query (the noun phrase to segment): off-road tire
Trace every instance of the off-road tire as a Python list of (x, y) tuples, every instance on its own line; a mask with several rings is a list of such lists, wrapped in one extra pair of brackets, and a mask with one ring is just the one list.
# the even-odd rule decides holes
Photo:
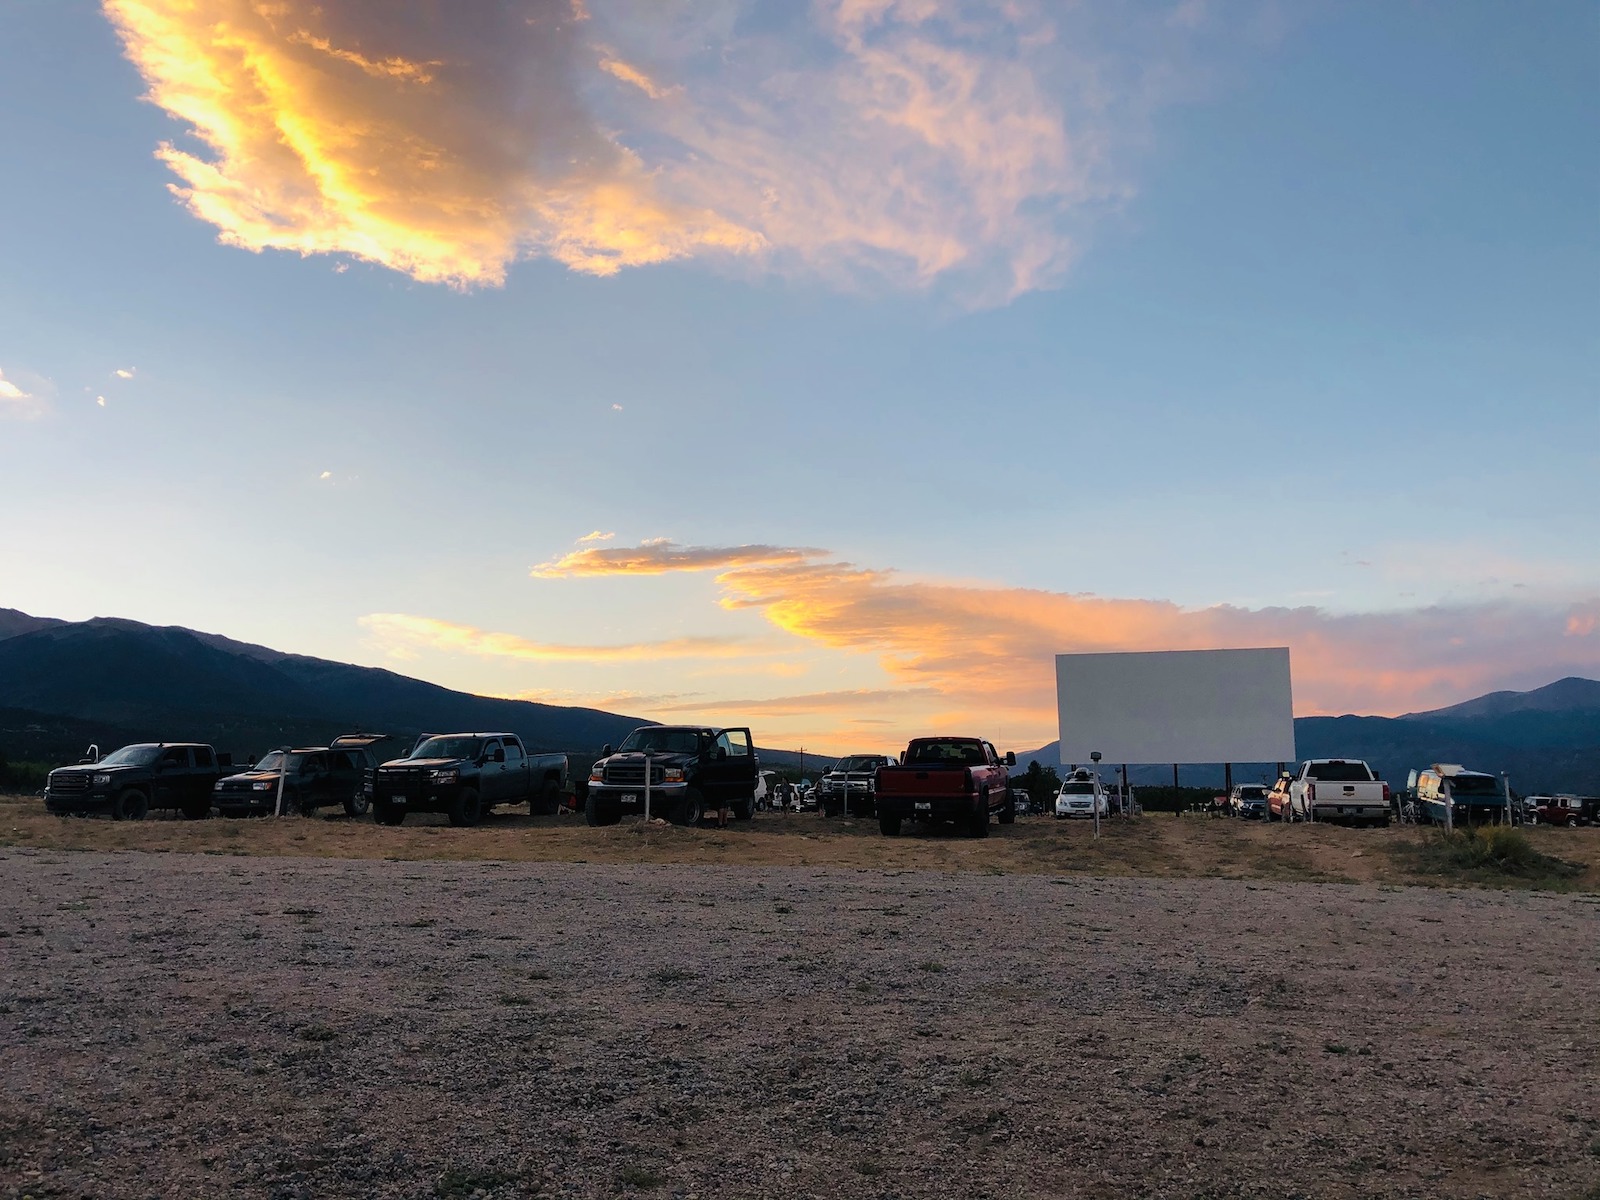
[(587, 825), (593, 827), (614, 825), (620, 822), (621, 813), (619, 808), (608, 806), (602, 807), (597, 797), (591, 794), (585, 799), (585, 820)]
[(985, 791), (978, 798), (978, 806), (976, 811), (971, 815), (968, 830), (969, 836), (976, 838), (987, 837), (989, 833), (990, 817), (988, 802), (988, 795)]
[(343, 803), (343, 807), (347, 816), (353, 819), (358, 819), (367, 815), (371, 806), (370, 801), (364, 788), (357, 788)]
[(148, 797), (138, 789), (130, 788), (118, 794), (113, 801), (110, 811), (113, 820), (127, 820), (136, 821), (143, 820), (148, 812)]
[(483, 808), (479, 794), (474, 788), (460, 788), (450, 806), (448, 818), (452, 826), (461, 827), (475, 826), (482, 820)]
[(999, 824), (1006, 825), (1014, 824), (1016, 819), (1015, 801), (1009, 798), (998, 815)]
[(211, 801), (207, 798), (202, 800), (192, 800), (180, 806), (180, 812), (185, 820), (199, 820), (209, 818), (211, 813)]
[(683, 797), (670, 811), (669, 818), (673, 824), (690, 827), (697, 827), (705, 817), (707, 809), (704, 795), (695, 788), (687, 788)]
[(890, 837), (899, 836), (902, 824), (902, 818), (898, 815), (894, 815), (880, 812), (878, 817), (881, 835)]
[(555, 815), (559, 812), (561, 791), (558, 783), (554, 780), (545, 780), (529, 798), (529, 816)]
[(399, 826), (404, 822), (408, 810), (382, 801), (375, 801), (372, 808), (375, 819), (378, 823), (387, 826)]

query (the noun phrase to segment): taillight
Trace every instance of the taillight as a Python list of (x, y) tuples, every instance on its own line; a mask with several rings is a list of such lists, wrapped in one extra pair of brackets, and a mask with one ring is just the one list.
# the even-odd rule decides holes
[(1314, 803), (1315, 799), (1315, 782), (1308, 782), (1306, 788), (1305, 797), (1307, 804)]
[(1383, 785), (1382, 795), (1384, 804), (1390, 804), (1392, 796), (1390, 787), (1386, 781)]
[(964, 770), (965, 780), (965, 790), (969, 792), (975, 791), (975, 780), (971, 768), (969, 767)]

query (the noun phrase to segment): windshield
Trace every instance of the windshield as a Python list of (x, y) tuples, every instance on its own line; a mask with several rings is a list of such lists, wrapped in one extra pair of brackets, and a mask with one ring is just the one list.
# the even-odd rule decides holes
[(875, 771), (877, 767), (885, 764), (886, 760), (883, 756), (853, 756), (841, 760), (832, 768), (836, 772), (860, 772)]
[(1498, 781), (1494, 777), (1486, 775), (1457, 775), (1449, 780), (1450, 792), (1455, 796), (1488, 796), (1501, 797), (1501, 791)]
[(1061, 795), (1093, 795), (1095, 791), (1095, 785), (1091, 782), (1068, 782), (1063, 785)]
[[(254, 767), (254, 771), (277, 773), (283, 770), (285, 755), (283, 751), (272, 751), (260, 758)], [(291, 754), (288, 757), (290, 775), (298, 773), (304, 760), (305, 755)]]
[(1319, 781), (1330, 782), (1371, 782), (1373, 777), (1368, 767), (1362, 762), (1331, 761), (1311, 764), (1308, 778)]
[(1240, 788), (1240, 798), (1244, 800), (1257, 799), (1263, 798), (1267, 794), (1267, 789), (1263, 786), (1249, 786)]
[(458, 736), (429, 737), (421, 742), (412, 752), (410, 757), (414, 759), (474, 759), (481, 753), (482, 740), (478, 738)]
[(127, 765), (144, 766), (153, 764), (162, 752), (162, 746), (150, 744), (139, 744), (124, 747), (99, 760), (98, 766), (122, 766)]
[(700, 731), (692, 729), (661, 727), (646, 727), (631, 732), (619, 748), (619, 752), (634, 752), (694, 754), (699, 751)]

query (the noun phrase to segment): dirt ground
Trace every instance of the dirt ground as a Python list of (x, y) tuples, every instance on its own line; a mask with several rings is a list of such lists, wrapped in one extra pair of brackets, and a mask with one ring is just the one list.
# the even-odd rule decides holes
[[(499, 809), (474, 829), (453, 829), (442, 815), (418, 814), (396, 829), (348, 819), (340, 812), (314, 818), (185, 821), (171, 814), (155, 814), (143, 823), (49, 816), (38, 798), (0, 797), (0, 847), (201, 852), (212, 854), (378, 859), (834, 867), (880, 870), (913, 869), (1041, 874), (1066, 873), (1119, 877), (1222, 878), (1367, 883), (1439, 882), (1417, 874), (1394, 849), (1426, 839), (1430, 831), (1413, 827), (1362, 829), (1324, 824), (1285, 825), (1154, 813), (1135, 821), (1106, 821), (1096, 841), (1091, 822), (1022, 816), (1014, 826), (993, 825), (988, 839), (968, 839), (947, 827), (884, 839), (873, 820), (824, 819), (816, 814), (759, 813), (752, 822), (692, 830), (631, 820), (609, 828), (589, 828), (578, 815), (530, 818), (526, 813)], [(1525, 830), (1537, 849), (1583, 868), (1567, 887), (1600, 891), (1600, 828), (1535, 827)]]
[(983, 841), (928, 836), (888, 839), (800, 815), (728, 831), (585, 827), (569, 818), (502, 817), (475, 831), (318, 820), (111, 823), (37, 817), (29, 800), (0, 805), (0, 1196), (477, 1197), (1110, 1197), (1600, 1197), (1600, 898), (1593, 887), (1598, 831), (1533, 830), (1542, 848), (1589, 866), (1572, 893), (1400, 886), (1384, 840), (1415, 834), (1151, 817), (1093, 843), (1087, 827), (1027, 819)]

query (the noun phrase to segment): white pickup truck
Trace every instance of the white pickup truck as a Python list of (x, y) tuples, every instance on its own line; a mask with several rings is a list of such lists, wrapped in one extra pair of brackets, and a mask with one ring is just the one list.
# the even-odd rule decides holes
[(1389, 785), (1379, 779), (1366, 762), (1359, 760), (1331, 759), (1312, 759), (1301, 763), (1298, 773), (1287, 781), (1290, 820), (1303, 820), (1366, 822), (1388, 825), (1391, 817), (1391, 793)]

